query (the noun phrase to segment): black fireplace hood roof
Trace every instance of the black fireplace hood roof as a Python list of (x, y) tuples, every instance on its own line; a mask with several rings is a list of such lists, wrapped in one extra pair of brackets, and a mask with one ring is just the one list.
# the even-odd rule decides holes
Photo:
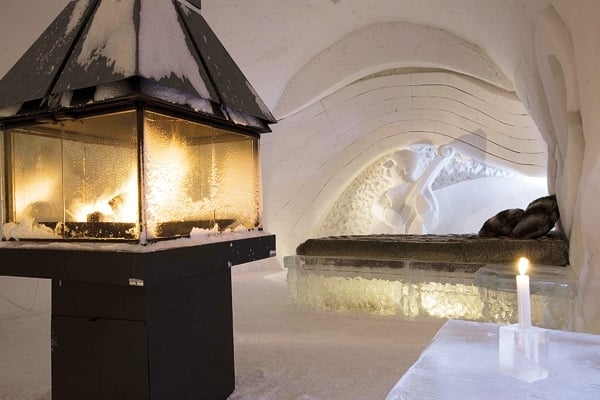
[(195, 6), (200, 1), (172, 0), (72, 0), (40, 37), (0, 81), (0, 123), (13, 119), (41, 115), (67, 113), (114, 101), (143, 99), (153, 103), (161, 103), (217, 121), (246, 128), (259, 133), (270, 132), (268, 124), (277, 122)]

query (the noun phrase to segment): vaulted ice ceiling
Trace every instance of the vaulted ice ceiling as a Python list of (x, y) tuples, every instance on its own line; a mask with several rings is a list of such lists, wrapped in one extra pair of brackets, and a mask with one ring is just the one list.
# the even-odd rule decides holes
[[(401, 22), (431, 28), (431, 35), (448, 33), (474, 46), (478, 46), (510, 81), (514, 82), (524, 64), (533, 56), (532, 46), (535, 22), (539, 12), (549, 6), (549, 0), (456, 0), (450, 1), (428, 0), (413, 1), (381, 0), (370, 2), (362, 0), (254, 0), (250, 1), (228, 0), (202, 0), (203, 15), (271, 109), (275, 109), (290, 80), (319, 54), (348, 35), (376, 23)], [(0, 36), (14, 38), (10, 42), (0, 41), (0, 73), (7, 70), (68, 2), (68, 0), (3, 0), (0, 18)], [(398, 41), (407, 39), (399, 36)]]
[[(546, 0), (482, 0), (456, 0), (450, 1), (428, 0), (413, 1), (381, 0), (370, 2), (362, 0), (310, 0), (288, 1), (264, 0), (249, 1), (223, 0), (204, 0), (202, 4), (205, 17), (246, 73), (251, 81), (256, 82), (265, 101), (274, 109), (290, 80), (315, 57), (345, 36), (375, 23), (390, 22), (403, 22), (444, 31), (482, 49), (487, 55), (512, 82), (518, 74), (520, 66), (533, 56), (533, 38), (535, 21), (540, 11), (548, 7), (550, 2)], [(373, 45), (385, 45), (381, 41)], [(399, 36), (398, 41), (406, 40)]]

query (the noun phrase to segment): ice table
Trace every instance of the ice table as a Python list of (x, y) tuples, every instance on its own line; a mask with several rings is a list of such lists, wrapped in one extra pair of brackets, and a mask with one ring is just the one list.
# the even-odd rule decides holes
[(442, 327), (414, 365), (407, 371), (389, 393), (385, 400), (420, 400), (441, 399), (448, 400), (483, 399), (488, 400), (527, 399), (546, 400), (550, 399), (567, 400), (600, 399), (600, 335), (553, 330), (548, 330), (549, 344), (548, 364), (549, 374), (547, 378), (531, 383), (527, 383), (499, 372), (498, 363), (498, 338), (500, 325), (486, 323), (456, 320), (449, 320)]

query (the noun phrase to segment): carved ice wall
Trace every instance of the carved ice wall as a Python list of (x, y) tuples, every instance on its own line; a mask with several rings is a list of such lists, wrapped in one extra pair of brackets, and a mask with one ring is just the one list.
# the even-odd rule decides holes
[(557, 0), (551, 8), (539, 15), (535, 28), (535, 53), (543, 89), (541, 102), (546, 105), (549, 149), (549, 181), (555, 188), (560, 209), (562, 224), (570, 240), (570, 264), (579, 279), (575, 326), (579, 330), (600, 332), (600, 305), (597, 300), (597, 294), (600, 290), (600, 256), (597, 251), (600, 242), (598, 200), (600, 193), (600, 184), (597, 179), (600, 169), (599, 149), (600, 115), (598, 108), (600, 101), (600, 76), (597, 71), (600, 58), (598, 43), (600, 28), (597, 23), (600, 7), (597, 2), (585, 1), (574, 8), (569, 1)]
[(581, 174), (584, 146), (583, 131), (580, 111), (578, 87), (570, 34), (554, 9), (550, 8), (543, 13), (538, 20), (535, 29), (536, 57), (544, 91), (548, 106), (554, 135), (549, 135), (550, 139), (548, 144), (550, 156), (549, 158), (550, 184), (554, 188), (558, 188), (557, 199), (561, 213), (561, 222), (567, 237), (571, 234), (573, 219)]
[(283, 93), (275, 110), (275, 115), (284, 119), (332, 93), (357, 80), (386, 69), (412, 67), (439, 67), (473, 77), (508, 91), (514, 91), (510, 81), (481, 48), (445, 30), (401, 21), (374, 23), (350, 33), (315, 56), (292, 77)]
[[(261, 141), (264, 178), (264, 222), (269, 230), (277, 233), (278, 257), (294, 254), (297, 245), (308, 238), (318, 235), (322, 226), (328, 226), (327, 218), (346, 189), (352, 186), (358, 176), (376, 165), (386, 155), (395, 150), (419, 142), (436, 146), (451, 144), (460, 155), (511, 174), (545, 178), (546, 171), (546, 144), (517, 96), (475, 78), (450, 71), (412, 68), (387, 70), (365, 77), (334, 92), (275, 125), (273, 135), (268, 135)], [(468, 208), (469, 191), (480, 190), (477, 185), (457, 191)], [(445, 232), (460, 231), (466, 225), (444, 224)], [(499, 187), (508, 195), (515, 185), (504, 181)], [(367, 191), (377, 191), (377, 183), (368, 183)], [(482, 223), (494, 213), (486, 213), (478, 223)], [(362, 230), (368, 224), (364, 221), (356, 221)], [(358, 197), (370, 197), (369, 193), (354, 193)], [(525, 206), (533, 197), (522, 198)], [(353, 215), (363, 213), (357, 209)]]
[[(433, 183), (432, 188), (440, 204), (440, 223), (431, 233), (437, 234), (456, 233), (477, 233), (485, 220), (499, 211), (509, 208), (525, 208), (530, 201), (547, 194), (547, 187), (545, 178), (534, 178), (497, 168), (461, 154), (456, 154), (447, 166), (443, 168)], [(372, 228), (377, 222), (370, 211), (371, 206), (383, 192), (389, 189), (389, 182), (385, 179), (383, 165), (391, 154), (387, 154), (367, 167), (352, 181), (335, 202), (324, 218), (317, 231), (317, 236), (364, 234), (373, 233)]]

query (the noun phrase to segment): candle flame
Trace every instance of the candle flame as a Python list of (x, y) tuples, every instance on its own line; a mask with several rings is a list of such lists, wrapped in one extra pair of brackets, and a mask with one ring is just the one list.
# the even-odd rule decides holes
[(529, 266), (529, 260), (525, 257), (520, 257), (518, 261), (518, 267), (520, 275), (525, 275)]

